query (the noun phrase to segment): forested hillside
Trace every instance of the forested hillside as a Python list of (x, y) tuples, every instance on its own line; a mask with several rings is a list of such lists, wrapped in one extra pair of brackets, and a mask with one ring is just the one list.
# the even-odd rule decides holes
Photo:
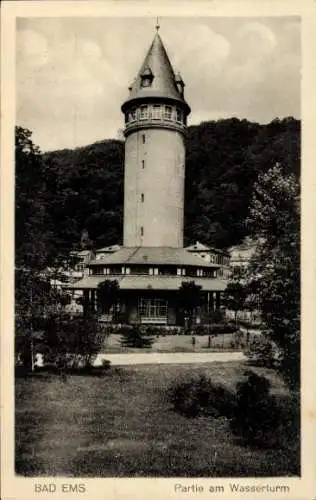
[[(80, 247), (83, 234), (87, 232), (90, 240), (84, 244), (96, 247), (122, 242), (124, 161), (124, 143), (116, 140), (107, 140), (73, 150), (63, 150), (41, 154), (33, 146), (30, 133), (17, 126), (16, 145), (16, 204), (17, 236), (16, 240), (17, 260), (25, 255), (25, 244), (32, 255), (32, 246), (40, 245), (49, 261), (58, 254)], [(299, 177), (300, 165), (300, 122), (292, 118), (277, 119), (265, 126), (234, 118), (225, 120), (207, 122), (189, 127), (186, 142), (185, 243), (199, 240), (207, 244), (224, 248), (240, 242), (247, 233), (244, 222), (247, 215), (253, 185), (259, 172), (266, 170), (278, 162), (282, 164), (286, 173), (292, 172)]]

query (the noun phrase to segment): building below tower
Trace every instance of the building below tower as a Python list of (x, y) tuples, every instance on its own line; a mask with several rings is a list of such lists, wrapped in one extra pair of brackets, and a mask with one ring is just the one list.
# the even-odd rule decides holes
[[(195, 320), (197, 322), (207, 322), (213, 312), (220, 309), (220, 297), (226, 286), (226, 281), (220, 278), (229, 263), (229, 257), (226, 252), (222, 252), (222, 263), (208, 262), (202, 258), (183, 248), (161, 247), (125, 247), (111, 246), (96, 252), (96, 259), (88, 265), (88, 274), (81, 280), (73, 284), (70, 288), (83, 290), (85, 312), (92, 311), (97, 313), (102, 321), (114, 321), (125, 324), (183, 325), (183, 312), (179, 304), (179, 290), (183, 283), (193, 282), (201, 288), (201, 301)], [(117, 304), (109, 311), (103, 310), (102, 304), (98, 298), (99, 285), (107, 280), (117, 282), (119, 287), (119, 298)], [(221, 251), (216, 250), (216, 256)]]

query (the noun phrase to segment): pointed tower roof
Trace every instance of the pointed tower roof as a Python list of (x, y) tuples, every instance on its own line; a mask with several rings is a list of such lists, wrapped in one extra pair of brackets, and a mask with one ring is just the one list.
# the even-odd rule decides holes
[(129, 97), (123, 105), (122, 110), (124, 111), (126, 104), (138, 99), (155, 98), (164, 98), (179, 101), (185, 105), (188, 114), (190, 112), (190, 108), (186, 102), (183, 95), (183, 90), (184, 84), (181, 77), (175, 74), (171, 64), (167, 53), (157, 29), (157, 32), (149, 49), (137, 76), (132, 84), (129, 88), (130, 92)]

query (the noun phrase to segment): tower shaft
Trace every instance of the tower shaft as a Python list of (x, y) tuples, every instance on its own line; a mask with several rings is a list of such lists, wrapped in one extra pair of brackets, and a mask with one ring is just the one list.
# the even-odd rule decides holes
[(158, 129), (149, 129), (141, 130), (129, 135), (126, 140), (125, 151), (126, 158), (125, 163), (124, 225), (124, 246), (160, 246), (183, 247), (183, 220), (185, 156), (184, 139), (181, 132), (162, 128)]

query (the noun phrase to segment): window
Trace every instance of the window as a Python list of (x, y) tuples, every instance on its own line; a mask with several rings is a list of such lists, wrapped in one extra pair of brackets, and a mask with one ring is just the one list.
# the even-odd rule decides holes
[(93, 269), (93, 274), (96, 275), (102, 275), (106, 274), (106, 268), (100, 267), (98, 266)]
[(125, 273), (128, 274), (130, 274), (130, 267), (126, 267), (125, 269)]
[(197, 276), (203, 276), (203, 270), (201, 269), (197, 269), (197, 273), (196, 271)]
[(182, 122), (182, 113), (180, 109), (178, 108), (176, 108), (176, 121), (178, 122)]
[(144, 234), (144, 230), (143, 226), (141, 226), (140, 231), (141, 236), (145, 235)]
[(141, 75), (141, 86), (144, 87), (150, 87), (152, 83), (154, 77), (150, 68), (145, 68), (145, 69)]
[(141, 161), (142, 167), (143, 170), (145, 167), (145, 161), (143, 160)]
[(110, 273), (110, 268), (104, 268), (104, 274), (109, 275)]
[(149, 268), (149, 275), (153, 275), (153, 268)]
[(140, 120), (143, 120), (148, 119), (148, 106), (146, 105), (144, 105), (140, 107), (139, 116)]
[(172, 118), (172, 107), (170, 106), (165, 106), (164, 114), (164, 118), (167, 120), (171, 120)]
[(182, 270), (182, 275), (185, 276), (186, 274), (186, 270), (184, 267)]
[(130, 111), (129, 116), (129, 121), (136, 121), (136, 108), (134, 108)]
[(153, 119), (157, 119), (160, 120), (161, 118), (161, 106), (159, 105), (155, 105), (153, 106), (152, 117)]
[(141, 197), (141, 202), (144, 203), (144, 195), (142, 192)]
[(167, 319), (168, 309), (168, 303), (165, 299), (149, 298), (140, 298), (138, 305), (138, 313), (141, 318), (155, 318)]
[(180, 276), (181, 276), (182, 272), (182, 269), (181, 268), (177, 268), (177, 275)]
[(146, 141), (146, 137), (145, 134), (142, 134), (142, 142), (144, 145)]
[(158, 268), (154, 268), (154, 275), (158, 275), (159, 273), (159, 269)]

